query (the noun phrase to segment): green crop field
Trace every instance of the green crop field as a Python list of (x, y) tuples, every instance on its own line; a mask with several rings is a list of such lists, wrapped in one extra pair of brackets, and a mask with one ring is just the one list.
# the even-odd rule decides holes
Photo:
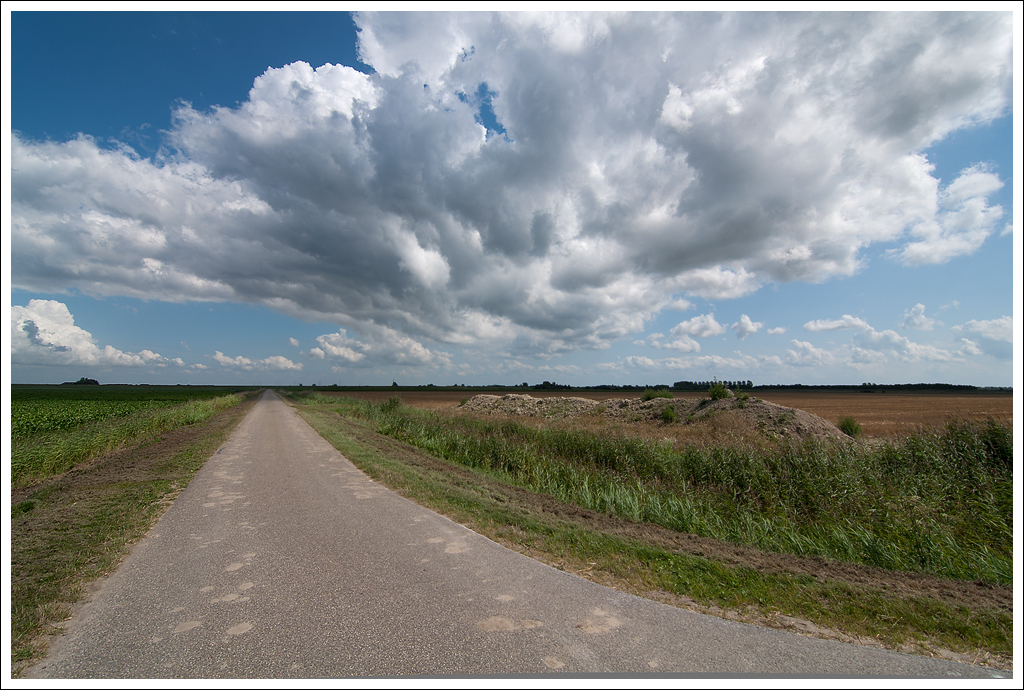
[(65, 471), (77, 464), (101, 454), (176, 427), (204, 420), (219, 410), (237, 401), (235, 394), (249, 388), (170, 386), (11, 386), (11, 460), (12, 482), (15, 487), (24, 486)]

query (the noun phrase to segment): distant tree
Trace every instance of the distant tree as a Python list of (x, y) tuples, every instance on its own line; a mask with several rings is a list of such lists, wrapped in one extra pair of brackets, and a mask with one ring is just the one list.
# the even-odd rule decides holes
[(66, 382), (62, 385), (100, 385), (98, 381), (94, 379), (83, 377), (75, 382)]
[(398, 386), (397, 382), (393, 381), (392, 386), (393, 387), (398, 387)]

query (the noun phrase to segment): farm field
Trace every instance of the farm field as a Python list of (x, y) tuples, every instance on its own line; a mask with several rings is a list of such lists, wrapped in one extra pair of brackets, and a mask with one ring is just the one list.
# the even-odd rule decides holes
[(203, 421), (221, 409), (237, 402), (237, 388), (164, 386), (11, 386), (11, 474), (13, 487), (23, 487), (69, 470), (77, 464), (124, 446), (132, 445), (166, 430)]
[[(860, 423), (864, 434), (869, 437), (892, 437), (906, 434), (922, 426), (939, 426), (952, 418), (995, 419), (1013, 427), (1013, 395), (1008, 392), (991, 393), (983, 392), (969, 394), (937, 392), (901, 393), (882, 393), (803, 391), (757, 391), (751, 395), (779, 405), (806, 411), (836, 424), (842, 416), (852, 416)], [(322, 391), (326, 394), (380, 403), (397, 394), (408, 406), (433, 410), (453, 408), (462, 401), (484, 391), (466, 389), (466, 391), (401, 391), (396, 393), (384, 390), (340, 392)], [(624, 391), (536, 391), (523, 389), (525, 393), (535, 398), (580, 397), (599, 401), (620, 398), (639, 398), (643, 393)], [(676, 399), (698, 399), (706, 395), (696, 392), (672, 392)]]

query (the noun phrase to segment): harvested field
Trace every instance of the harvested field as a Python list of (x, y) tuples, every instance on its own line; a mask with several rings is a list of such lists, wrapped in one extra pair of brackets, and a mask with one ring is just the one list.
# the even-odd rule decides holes
[[(814, 391), (756, 391), (751, 397), (814, 414), (834, 424), (842, 417), (851, 416), (859, 422), (866, 437), (894, 437), (904, 435), (919, 428), (940, 425), (952, 418), (997, 419), (1012, 427), (1013, 417), (1013, 395), (1009, 392), (950, 393), (942, 392), (886, 393)], [(396, 394), (407, 404), (417, 408), (437, 410), (455, 408), (463, 400), (468, 400), (480, 391), (468, 389), (464, 391), (387, 391), (319, 392), (375, 402), (381, 402)], [(577, 397), (600, 402), (615, 399), (640, 399), (641, 394), (621, 391), (531, 391), (527, 392), (533, 398)], [(703, 393), (675, 392), (676, 401), (697, 400), (706, 397)]]
[(842, 416), (852, 416), (861, 424), (864, 434), (871, 437), (891, 437), (902, 436), (921, 427), (933, 427), (943, 424), (952, 418), (962, 418), (982, 420), (993, 418), (1012, 427), (1013, 417), (1013, 396), (1011, 392), (992, 393), (982, 392), (970, 394), (937, 392), (899, 393), (878, 392), (874, 393), (851, 392), (845, 393), (810, 391), (782, 391), (776, 392), (756, 393), (757, 397), (785, 406), (805, 410), (836, 424)]

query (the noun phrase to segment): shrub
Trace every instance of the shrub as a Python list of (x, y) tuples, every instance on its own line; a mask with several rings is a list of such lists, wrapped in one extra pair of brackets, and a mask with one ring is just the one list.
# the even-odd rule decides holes
[(669, 423), (676, 421), (676, 412), (673, 406), (669, 405), (669, 406), (664, 407), (661, 413), (661, 417), (664, 422)]
[(642, 396), (642, 400), (647, 401), (658, 398), (674, 399), (674, 395), (670, 391), (662, 389), (646, 389)]
[(712, 400), (718, 400), (730, 397), (730, 392), (722, 382), (715, 380), (709, 388), (708, 393)]
[(858, 437), (862, 432), (861, 426), (859, 424), (853, 417), (845, 416), (840, 418), (838, 425), (838, 428), (847, 435), (853, 437)]

